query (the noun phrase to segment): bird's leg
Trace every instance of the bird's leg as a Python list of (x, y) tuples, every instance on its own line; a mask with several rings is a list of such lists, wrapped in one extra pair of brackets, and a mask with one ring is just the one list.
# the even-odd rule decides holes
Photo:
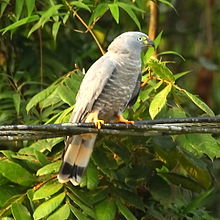
[(117, 122), (120, 123), (133, 124), (134, 122), (135, 121), (130, 121), (124, 118), (122, 114), (118, 114), (117, 117), (118, 118)]
[(98, 119), (98, 113), (100, 112), (96, 111), (92, 111), (94, 112), (90, 112), (87, 117), (85, 121), (87, 123), (93, 122), (98, 129), (100, 129), (102, 124), (104, 124), (104, 120), (102, 120)]

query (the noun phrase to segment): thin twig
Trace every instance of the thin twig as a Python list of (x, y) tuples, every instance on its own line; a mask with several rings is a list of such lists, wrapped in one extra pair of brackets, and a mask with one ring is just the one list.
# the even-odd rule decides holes
[(89, 31), (96, 43), (100, 50), (102, 54), (105, 54), (105, 52), (98, 40), (91, 28), (86, 23), (78, 13), (74, 10), (70, 4), (66, 1), (66, 5), (68, 6), (70, 10), (73, 14), (75, 16), (76, 16), (79, 21), (86, 27), (86, 31)]

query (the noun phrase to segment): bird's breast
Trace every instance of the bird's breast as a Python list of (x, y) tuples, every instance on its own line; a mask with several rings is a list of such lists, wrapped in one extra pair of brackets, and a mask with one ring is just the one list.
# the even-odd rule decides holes
[(141, 66), (140, 62), (136, 61), (136, 63), (134, 60), (125, 62), (126, 61), (121, 61), (119, 60), (116, 65), (116, 69), (115, 70), (105, 85), (101, 93), (95, 102), (93, 106), (93, 110), (99, 110), (99, 116), (100, 118), (105, 120), (106, 121), (111, 121), (117, 114), (123, 112), (126, 107), (130, 99), (132, 94), (135, 87), (138, 76), (138, 74), (141, 70)]

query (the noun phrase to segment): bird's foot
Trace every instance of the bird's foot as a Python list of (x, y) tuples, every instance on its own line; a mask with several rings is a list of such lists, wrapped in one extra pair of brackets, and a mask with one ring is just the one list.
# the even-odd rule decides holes
[(134, 124), (134, 121), (130, 121), (124, 118), (122, 114), (118, 114), (120, 115), (117, 115), (118, 120), (116, 121), (119, 123), (132, 124)]
[(100, 129), (102, 124), (104, 124), (104, 120), (102, 120), (98, 119), (98, 112), (92, 112), (90, 113), (89, 113), (85, 121), (87, 123), (93, 122), (98, 129)]

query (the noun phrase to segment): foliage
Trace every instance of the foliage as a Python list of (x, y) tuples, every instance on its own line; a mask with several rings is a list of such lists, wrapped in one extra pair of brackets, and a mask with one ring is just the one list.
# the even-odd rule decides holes
[[(0, 216), (10, 219), (78, 219), (83, 220), (93, 219), (102, 220), (125, 219), (131, 220), (140, 219), (215, 219), (209, 213), (204, 205), (213, 192), (212, 161), (220, 157), (219, 140), (211, 135), (189, 134), (152, 138), (147, 138), (99, 136), (93, 155), (80, 187), (74, 187), (70, 184), (59, 184), (55, 178), (59, 168), (63, 145), (63, 138), (58, 138), (33, 142), (11, 143), (0, 143), (2, 147), (0, 161)], [(74, 106), (76, 94), (83, 76), (84, 69), (80, 66), (87, 67), (101, 54), (97, 52), (97, 38), (101, 43), (100, 47), (105, 47), (116, 34), (129, 29), (140, 29), (144, 31), (146, 25), (144, 19), (147, 9), (146, 1), (89, 1), (33, 1), (11, 1), (5, 0), (0, 3), (1, 29), (2, 37), (0, 41), (1, 52), (0, 111), (0, 124), (13, 124), (61, 123), (67, 122)], [(171, 63), (165, 60), (164, 55), (170, 54), (182, 56), (175, 52), (168, 51), (155, 58), (153, 49), (149, 49), (143, 56), (143, 69), (142, 88), (138, 99), (135, 105), (124, 113), (129, 119), (140, 120), (174, 117), (188, 117), (192, 115), (214, 115), (213, 111), (200, 98), (178, 84), (184, 78), (189, 77), (188, 71), (174, 74)], [(170, 1), (160, 0), (159, 6), (168, 10), (174, 8)], [(92, 31), (94, 40), (88, 38), (89, 34), (77, 33), (85, 27), (85, 33)], [(162, 31), (155, 40), (156, 47), (161, 45)], [(104, 28), (112, 22), (110, 30)]]

